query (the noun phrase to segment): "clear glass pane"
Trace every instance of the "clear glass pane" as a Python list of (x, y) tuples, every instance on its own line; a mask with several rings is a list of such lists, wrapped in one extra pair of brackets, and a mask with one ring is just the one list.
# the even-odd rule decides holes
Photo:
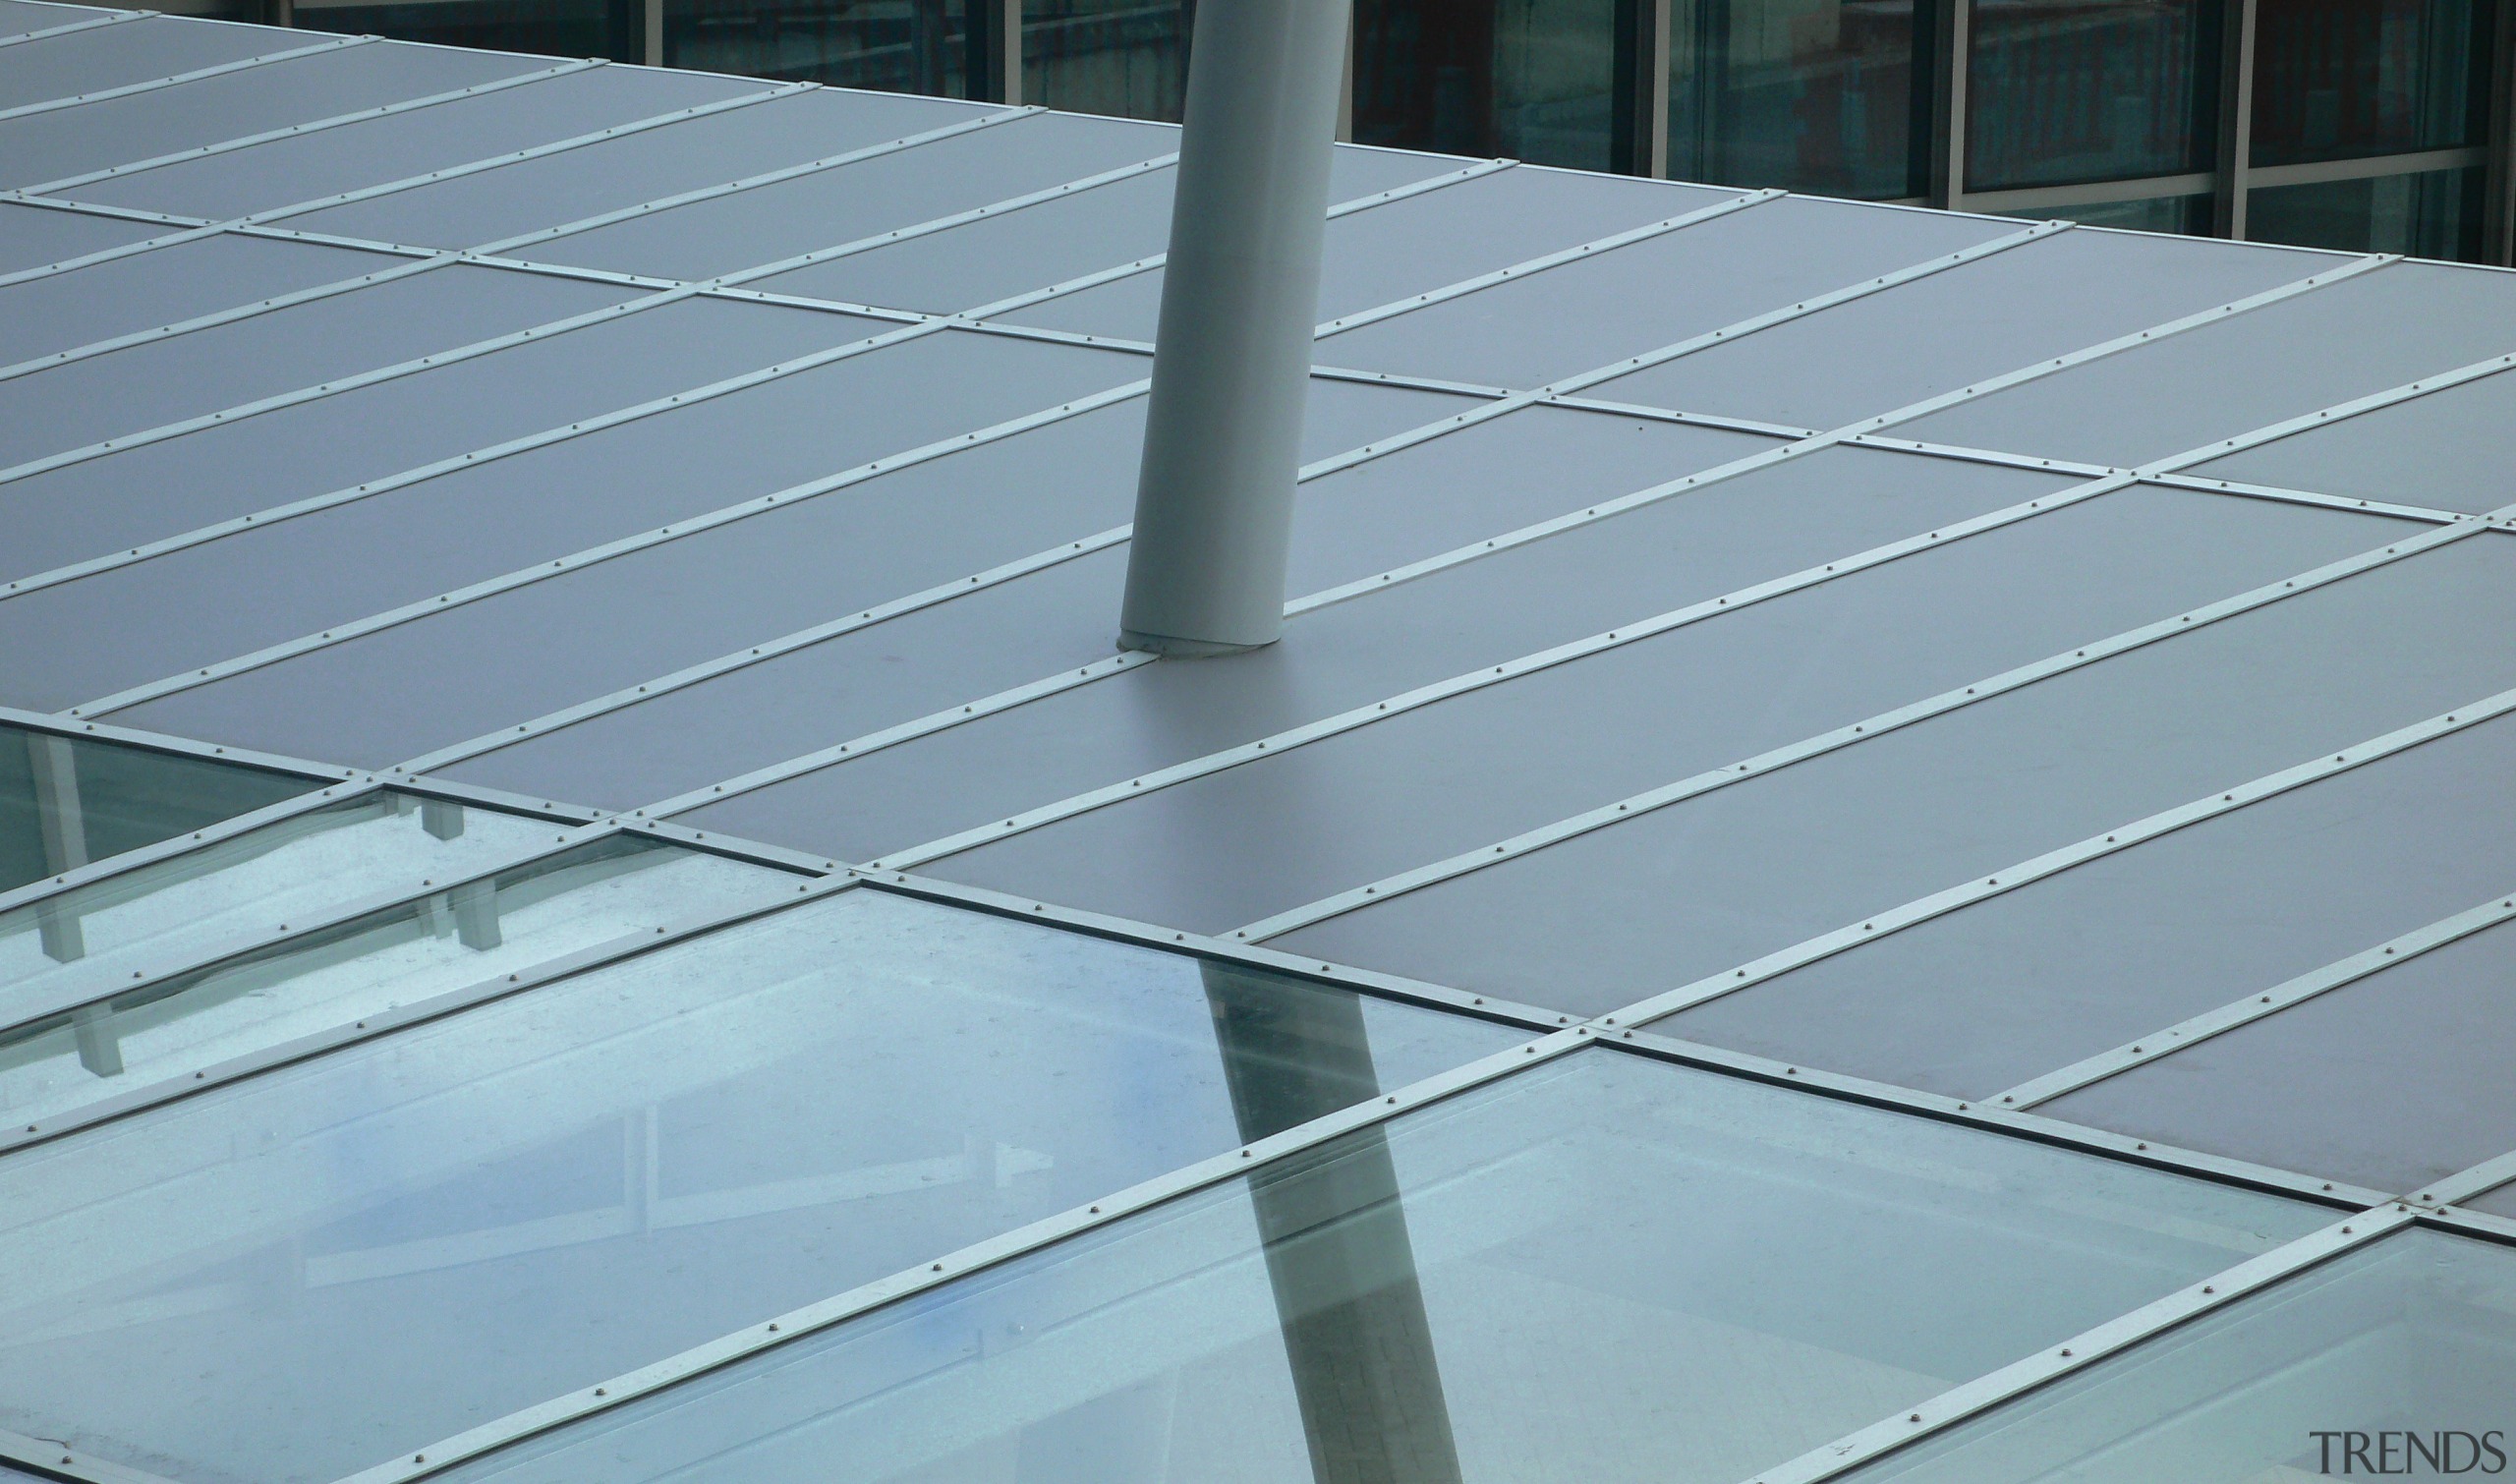
[(965, 0), (667, 0), (664, 22), (665, 60), (668, 66), (747, 76), (817, 82), (832, 86), (957, 97), (968, 96), (974, 40)]
[(2479, 257), (2483, 171), (2477, 168), (2394, 175), (2312, 185), (2253, 189), (2249, 194), (2247, 235), (2254, 240), (2361, 252), (2398, 253), (2416, 257), (2463, 260)]
[(1934, 1441), (1890, 1455), (1845, 1481), (1927, 1480), (1934, 1484), (2011, 1484), (2027, 1480), (2068, 1480), (2075, 1484), (2263, 1484), (2348, 1474), (2502, 1475), (2516, 1445), (2506, 1400), (2516, 1390), (2516, 1252), (2426, 1229), (2392, 1235), (2021, 1398)]
[(1355, 142), (1591, 169), (1611, 168), (1616, 0), (1360, 0), (1355, 7), (1354, 132)]
[(1968, 95), (1969, 132), (1966, 188), (1983, 190), (2137, 177), (2209, 168), (2214, 130), (2209, 110), (2215, 92), (2212, 7), (2203, 0), (2121, 0), (2095, 5), (2051, 0), (1973, 0)]
[(2465, 0), (2259, 0), (2257, 16), (2256, 75), (2252, 136), (2254, 164), (2265, 165), (2349, 158), (2483, 143), (2487, 120), (2487, 8)]
[(1023, 100), (1057, 109), (1175, 122), (1181, 117), (1193, 5), (1176, 0), (1023, 0)]
[(260, 949), (104, 1000), (54, 1013), (0, 1033), (0, 1105), (16, 1121), (38, 1122), (130, 1086), (168, 1078), (632, 934), (650, 934), (660, 924), (792, 894), (797, 881), (784, 873), (621, 834)]
[(1199, 961), (859, 888), (10, 1154), (0, 1170), (0, 1425), (182, 1479), (316, 1484), (1206, 1157), (1265, 1132), (1512, 1045), (1519, 1032), (1304, 984), (1199, 966)]
[(2325, 1221), (2295, 1204), (1797, 1093), (1592, 1050), (809, 1338), (456, 1472), (470, 1480), (751, 1480), (810, 1476), (816, 1459), (848, 1458), (850, 1478), (869, 1481), (1644, 1480), (1732, 1483)]
[(1671, 46), (1670, 175), (1681, 179), (1871, 199), (1916, 196), (1926, 190), (1916, 130), (1926, 127), (1927, 111), (1916, 105), (1914, 5), (1906, 0), (1674, 0)]
[(2203, 235), (2209, 231), (2213, 207), (2212, 198), (2204, 196), (2183, 196), (2105, 202), (2072, 206), (2051, 206), (2003, 214), (2033, 220), (2067, 220), (2087, 225), (2184, 235)]
[(561, 827), (526, 818), (390, 792), (371, 792), (0, 913), (0, 1025), (70, 997), (92, 997), (136, 978), (166, 973), (202, 961), (225, 947), (263, 940), (285, 926), (386, 891), (421, 889), (426, 881), (474, 875), (540, 844), (553, 843)]
[(319, 786), (314, 780), (230, 764), (105, 742), (0, 726), (0, 892), (276, 803)]

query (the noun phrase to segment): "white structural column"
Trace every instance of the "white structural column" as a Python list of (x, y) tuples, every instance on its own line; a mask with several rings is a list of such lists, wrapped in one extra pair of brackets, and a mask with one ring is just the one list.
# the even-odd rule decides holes
[(1190, 78), (1119, 643), (1125, 648), (1181, 656), (1226, 654), (1273, 643), (1281, 634), (1285, 578), (1349, 13), (1349, 0), (1235, 0), (1197, 7), (1193, 43), (1199, 63)]

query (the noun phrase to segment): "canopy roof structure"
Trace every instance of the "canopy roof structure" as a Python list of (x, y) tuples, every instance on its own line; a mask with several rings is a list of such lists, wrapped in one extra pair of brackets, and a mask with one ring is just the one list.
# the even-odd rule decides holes
[(2492, 269), (2161, 237), (1340, 146), (1285, 640), (1235, 657), (1179, 661), (1113, 649), (1167, 227), (1173, 132), (1146, 123), (0, 0), (0, 1476), (268, 1484), (412, 1480), (1970, 1480), (2305, 1478), (2358, 1448), (2478, 1449), (2516, 1424), (2516, 278)]

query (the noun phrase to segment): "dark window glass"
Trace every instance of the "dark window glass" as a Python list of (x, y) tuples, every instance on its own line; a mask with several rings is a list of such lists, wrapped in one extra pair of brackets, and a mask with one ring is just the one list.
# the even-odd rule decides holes
[(405, 4), (309, 4), (301, 0), (294, 10), (294, 25), (308, 29), (378, 35), (398, 40), (567, 57), (600, 56), (635, 62), (643, 60), (643, 11), (635, 5), (605, 0), (426, 0)]
[(1023, 11), (1023, 101), (1064, 110), (1176, 122), (1181, 117), (1194, 0), (1025, 0)]
[(1670, 172), (1675, 177), (1735, 186), (1778, 187), (1828, 195), (1880, 199), (1918, 195), (1924, 190), (1914, 129), (1928, 116), (1916, 102), (1914, 0), (1676, 0), (1672, 19)]
[(2215, 87), (2213, 8), (2201, 0), (1977, 0), (1973, 13), (1968, 96), (1969, 137), (1965, 186), (1971, 191), (2168, 174), (2209, 168)]
[(1355, 10), (1354, 135), (1356, 142), (1592, 169), (1611, 169), (1617, 19), (1615, 0), (1358, 0)]
[(2403, 174), (2282, 188), (2256, 188), (2249, 193), (2247, 237), (2256, 240), (2357, 252), (2396, 253), (2425, 257), (2471, 260), (2480, 255), (2482, 171), (2478, 168)]
[(2258, 14), (2252, 159), (2259, 165), (2327, 160), (2477, 143), (2486, 130), (2487, 41), (2471, 0), (2261, 0)]
[(2067, 220), (2087, 225), (2187, 235), (2207, 235), (2213, 222), (2212, 199), (2204, 195), (2143, 199), (2082, 205), (2056, 206), (2001, 214), (2036, 220)]
[(0, 727), (0, 891), (261, 808), (317, 786), (313, 780), (200, 759), (97, 741)]
[(668, 0), (665, 19), (665, 61), (675, 67), (864, 88), (950, 96), (968, 96), (972, 42), (965, 0)]

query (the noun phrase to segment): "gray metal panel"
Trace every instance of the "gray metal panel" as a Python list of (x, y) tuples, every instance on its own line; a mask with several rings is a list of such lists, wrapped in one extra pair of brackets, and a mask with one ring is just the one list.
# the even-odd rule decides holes
[[(1809, 460), (1813, 473), (1799, 479), (1728, 482), (1294, 617), (1283, 643), (1246, 656), (1188, 664), (1158, 663), (875, 754), (683, 818), (698, 828), (756, 831), (860, 861), (1311, 719), (1683, 604), (2022, 498), (2019, 477), (1979, 466), (1936, 467), (1899, 485), (1891, 473), (1874, 485), (1843, 473), (1856, 459), (1890, 464), (1891, 456), (1846, 452)], [(1334, 542), (1334, 527), (1319, 519), (1296, 519), (1307, 540)], [(1553, 485), (1559, 497), (1604, 494)]]
[[(314, 38), (290, 30), (163, 17), (155, 17), (131, 23), (39, 39), (0, 49), (0, 108), (11, 108), (143, 83), (206, 67), (301, 48)], [(83, 18), (65, 12), (62, 24)]]
[(539, 70), (547, 62), (518, 55), (386, 43), (332, 51), (114, 99), (0, 122), (0, 186), (23, 187), (200, 145)]
[[(91, 696), (223, 658), (704, 512), (748, 503), (767, 493), (1137, 377), (1142, 359), (1038, 342), (949, 333), (931, 336), (437, 480), (0, 604), (0, 633), (41, 633), (63, 660), (40, 671)], [(285, 737), (296, 756), (375, 755), (380, 765), (862, 606), (798, 577), (775, 619), (710, 584), (683, 585), (667, 560), (618, 568), (631, 582), (598, 581), (582, 605), (559, 577), (132, 709), (137, 724), (186, 735), (242, 731)], [(181, 637), (114, 632), (134, 607), (161, 613), (200, 608)], [(864, 553), (871, 568), (916, 560), (915, 523), (907, 544)], [(329, 560), (341, 549), (391, 551), (392, 562), (366, 569)], [(216, 594), (275, 588), (248, 610), (219, 603)], [(867, 498), (850, 487), (821, 497), (849, 507)], [(937, 579), (884, 584), (883, 599)], [(946, 556), (944, 576), (973, 569)]]
[(77, 212), (0, 201), (0, 275), (39, 267), (165, 234), (170, 229), (151, 223), (118, 220)]
[(215, 411), (262, 396), (441, 350), (635, 297), (637, 290), (515, 271), (459, 264), (81, 360), (0, 383), (0, 465), (7, 465)]
[(2498, 272), (2424, 263), (2401, 262), (1905, 424), (1899, 436), (2122, 465), (2137, 464), (2516, 349), (2516, 278)]
[(703, 278), (777, 260), (1004, 200), (1161, 154), (1176, 146), (1176, 131), (1132, 122), (1043, 113), (808, 175), (645, 215), (528, 250), (539, 260), (682, 278)]
[[(1718, 202), (1737, 194), (1565, 172), (1513, 169), (1335, 220), (1328, 227), (1317, 319), (1334, 318)], [(1157, 271), (1097, 287), (1004, 316), (1012, 322), (1149, 340), (1155, 331), (1164, 275)], [(1344, 339), (1319, 359), (1345, 365)]]
[(2231, 251), (2223, 245), (2144, 234), (2069, 231), (1734, 341), (1593, 388), (1587, 394), (1598, 398), (1770, 420), (1825, 429), (1910, 403), (2301, 278), (2333, 261), (2291, 253)]
[[(1336, 336), (1324, 343), (1321, 359), (1337, 364), (1530, 387), (1591, 368), (2016, 231), (2014, 223), (1880, 209), (1842, 202), (1794, 198), (1771, 201)], [(1671, 191), (1670, 216), (1701, 204), (1699, 193)]]
[[(2132, 488), (1462, 697), (945, 859), (922, 870), (975, 885), (1052, 895), (1068, 905), (1218, 934), (1300, 905), (1882, 711), (2369, 547), (2392, 523), (2320, 511)], [(1776, 501), (1822, 480), (1858, 485), (1866, 461), (1847, 454), (1730, 483), (1734, 498)], [(1967, 471), (1996, 503), (2020, 502), (2060, 486), (2051, 479), (1974, 465)], [(1879, 470), (1880, 485), (1913, 482), (1915, 470)], [(1123, 775), (1106, 767), (1091, 785)]]
[[(927, 622), (896, 618), (865, 637), (817, 646), (449, 770), (454, 776), (632, 808), (1052, 674), (1110, 655), (1116, 590), (1038, 576), (1001, 600), (1006, 617), (991, 629), (970, 629), (963, 612)], [(1295, 569), (1295, 591), (1313, 591), (1561, 512), (1564, 477), (1622, 491), (1665, 467), (1724, 458), (1735, 442), (1715, 432), (1648, 425), (1655, 437), (1582, 443), (1591, 416), (1549, 408), (1505, 419), (1310, 483), (1294, 532), (1304, 557)], [(884, 480), (920, 490), (952, 532), (968, 519), (971, 483), (1014, 491), (1091, 510), (1068, 525), (1074, 535), (1128, 521), (1143, 402), (1130, 402)], [(1443, 409), (1434, 396), (1314, 381), (1305, 431), (1313, 453), (1330, 453)], [(752, 568), (774, 572), (799, 558), (772, 554), (777, 529), (803, 514), (746, 522)], [(1053, 588), (1075, 604), (1054, 627), (1078, 639), (1060, 649), (1044, 649), (1038, 630)], [(908, 690), (885, 676), (889, 668), (919, 671)], [(1486, 433), (1518, 423), (1520, 440)], [(870, 661), (867, 654), (900, 654), (900, 661)], [(946, 645), (910, 634), (954, 634)], [(998, 651), (1022, 656), (1011, 670)]]
[(2516, 721), (2486, 723), (2070, 870), (1655, 1023), (1668, 1034), (1960, 1097), (1978, 1099), (2277, 985), (2516, 885), (2516, 801), (2499, 781), (2516, 773)]
[[(583, 624), (566, 609), (612, 614), (655, 586), (702, 588), (724, 596), (716, 608), (677, 620), (687, 631), (648, 641), (637, 680), (664, 671), (668, 656), (721, 653), (1124, 524), (1131, 513), (1143, 402), (1137, 399), (887, 475), (855, 490), (769, 514), (556, 580), (537, 621), (575, 634)], [(1039, 573), (944, 603), (949, 612), (903, 616), (486, 756), (445, 775), (626, 810), (1111, 655), (1117, 589), (1103, 580), (1109, 564), (1086, 557), (1067, 564), (1082, 571)], [(1423, 393), (1315, 380), (1304, 432), (1313, 452), (1333, 452), (1462, 405)], [(1418, 535), (1411, 552), (1439, 545), (1438, 538)], [(1322, 509), (1320, 521), (1344, 521), (1344, 510)]]
[(2510, 1183), (2457, 1203), (2470, 1209), (2504, 1218), (2516, 1219), (2516, 1183)]
[(2041, 1106), (2046, 1115), (2404, 1193), (2516, 1148), (2516, 1081), (2506, 1071), (2516, 1048), (2516, 930), (2500, 926)]
[[(671, 71), (603, 67), (384, 118), (370, 120), (72, 188), (63, 194), (70, 199), (221, 220), (414, 176), (763, 89), (761, 83)], [(371, 47), (349, 53), (357, 57), (383, 49)]]
[(2516, 652), (2499, 638), (2516, 616), (2516, 545), (2477, 540), (2414, 557), (2184, 635), (1277, 940), (1283, 949), (1583, 1010), (1603, 1010), (1694, 979), (2149, 813), (2306, 760), (2516, 684)]
[(190, 318), (245, 303), (404, 265), (408, 258), (312, 244), (222, 234), (0, 288), (0, 354), (15, 362)]
[(982, 110), (968, 104), (907, 95), (816, 89), (361, 202), (310, 212), (286, 220), (285, 225), (305, 230), (441, 247), (477, 245), (877, 143), (977, 116)]
[(2484, 514), (2516, 500), (2516, 377), (2503, 372), (2287, 438), (2193, 469), (2198, 477), (2315, 489), (2373, 500), (2394, 500)]
[[(444, 459), (860, 338), (875, 326), (862, 318), (715, 299), (690, 299), (498, 351), (0, 484), (0, 526), (13, 534), (0, 579), (17, 579), (368, 482)], [(146, 263), (190, 250), (176, 249), (131, 260)]]
[[(763, 290), (939, 313), (962, 311), (1166, 252), (1173, 176), (1166, 168), (888, 247), (849, 256), (753, 284)], [(1442, 173), (1450, 162), (1374, 150), (1342, 147), (1334, 156), (1331, 200), (1347, 201)], [(1172, 147), (1166, 143), (1140, 156), (1147, 159)]]

